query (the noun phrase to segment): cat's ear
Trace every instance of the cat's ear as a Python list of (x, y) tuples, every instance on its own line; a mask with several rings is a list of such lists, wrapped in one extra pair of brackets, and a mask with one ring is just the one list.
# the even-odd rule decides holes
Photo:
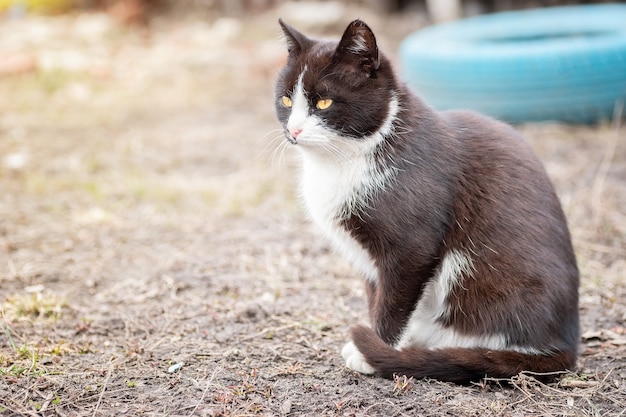
[(341, 61), (348, 61), (352, 64), (357, 66), (369, 76), (373, 78), (380, 65), (380, 58), (378, 48), (374, 34), (370, 28), (362, 21), (357, 19), (349, 24), (344, 33), (335, 52), (335, 59)]
[(279, 23), (283, 31), (288, 51), (290, 55), (297, 55), (303, 51), (311, 42), (311, 40), (301, 33), (289, 25), (279, 18)]

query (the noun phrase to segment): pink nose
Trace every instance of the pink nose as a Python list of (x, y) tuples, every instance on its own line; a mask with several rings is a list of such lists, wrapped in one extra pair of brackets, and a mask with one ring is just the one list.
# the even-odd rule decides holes
[(297, 139), (297, 138), (300, 134), (302, 131), (302, 129), (301, 128), (297, 128), (289, 131), (290, 134), (292, 138)]

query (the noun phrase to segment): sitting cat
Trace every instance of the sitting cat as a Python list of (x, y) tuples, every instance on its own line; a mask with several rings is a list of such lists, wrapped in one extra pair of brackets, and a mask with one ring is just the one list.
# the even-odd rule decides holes
[(350, 260), (365, 277), (372, 328), (358, 326), (352, 329), (352, 341), (341, 351), (349, 369), (390, 378), (395, 374), (463, 383), (488, 377), (510, 377), (522, 371), (549, 373), (575, 368), (579, 335), (578, 304), (578, 271), (568, 229), (559, 201), (541, 163), (523, 138), (507, 125), (468, 111), (435, 112), (396, 78), (389, 60), (379, 52), (373, 31), (359, 19), (350, 24), (339, 42), (311, 39), (280, 20), (288, 47), (288, 62), (280, 74), (276, 89), (276, 110), (287, 140), (298, 148), (302, 163), (301, 194), (311, 219), (341, 254)]

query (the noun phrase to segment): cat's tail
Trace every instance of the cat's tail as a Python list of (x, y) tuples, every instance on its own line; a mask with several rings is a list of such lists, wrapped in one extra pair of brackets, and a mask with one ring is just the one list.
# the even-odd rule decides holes
[(390, 379), (395, 375), (403, 375), (416, 378), (428, 378), (457, 383), (467, 383), (487, 377), (498, 378), (509, 378), (523, 371), (528, 371), (538, 378), (544, 381), (552, 380), (559, 372), (574, 369), (576, 362), (576, 352), (550, 352), (550, 354), (529, 354), (515, 351), (493, 350), (481, 348), (455, 348), (429, 349), (414, 347), (398, 350), (381, 340), (371, 328), (358, 326), (352, 329), (353, 342), (366, 361), (379, 376)]

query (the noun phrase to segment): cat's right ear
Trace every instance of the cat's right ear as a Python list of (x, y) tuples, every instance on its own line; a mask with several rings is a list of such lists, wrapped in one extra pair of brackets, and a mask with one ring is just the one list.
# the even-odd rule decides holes
[(284, 34), (287, 47), (289, 54), (293, 56), (300, 54), (310, 43), (310, 39), (289, 25), (279, 18), (279, 23), (282, 29)]
[(358, 19), (348, 25), (340, 41), (335, 53), (335, 60), (345, 62), (365, 73), (370, 77), (374, 78), (380, 66), (380, 57), (375, 36), (371, 29), (362, 21)]

